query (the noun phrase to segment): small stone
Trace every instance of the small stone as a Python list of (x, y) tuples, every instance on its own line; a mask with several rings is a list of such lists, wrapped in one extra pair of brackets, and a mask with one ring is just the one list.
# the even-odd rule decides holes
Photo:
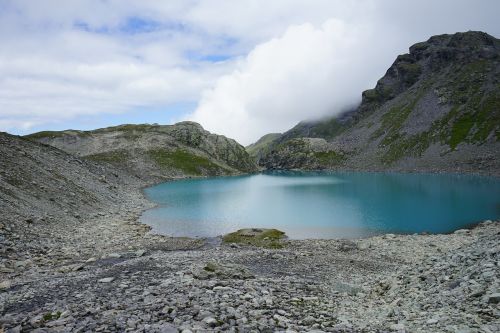
[(23, 326), (19, 325), (15, 327), (10, 329), (10, 330), (7, 331), (10, 333), (21, 333), (22, 329), (22, 327)]
[(72, 267), (72, 271), (74, 272), (82, 270), (85, 266), (82, 264), (77, 264)]
[(178, 332), (177, 328), (173, 325), (168, 323), (165, 323), (159, 327), (159, 332), (162, 333), (176, 333)]
[(492, 294), (487, 297), (488, 303), (497, 304), (500, 302), (500, 293), (495, 293), (493, 294)]
[(405, 328), (404, 324), (399, 323), (397, 324), (392, 324), (390, 327), (391, 330), (394, 331), (404, 331), (405, 329)]
[(108, 278), (103, 278), (98, 280), (98, 282), (103, 283), (109, 283), (115, 280), (115, 278), (113, 277), (106, 277)]
[(432, 325), (438, 323), (439, 321), (440, 320), (436, 318), (432, 318), (428, 320), (425, 322), (429, 325)]
[(11, 286), (11, 281), (7, 280), (0, 282), (0, 290), (6, 290), (10, 288)]
[(34, 317), (29, 320), (30, 325), (34, 327), (39, 327), (43, 322), (43, 315), (41, 314)]
[(203, 321), (208, 327), (212, 327), (212, 328), (218, 325), (216, 324), (218, 323), (216, 319), (212, 317), (206, 317)]

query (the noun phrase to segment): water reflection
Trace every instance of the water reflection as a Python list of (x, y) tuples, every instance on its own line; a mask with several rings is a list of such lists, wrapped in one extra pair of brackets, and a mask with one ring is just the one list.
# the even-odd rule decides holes
[(175, 236), (215, 236), (246, 227), (271, 227), (283, 230), (292, 238), (344, 238), (359, 237), (384, 232), (412, 233), (417, 232), (448, 232), (477, 221), (499, 217), (500, 180), (476, 176), (367, 173), (276, 172), (248, 176), (176, 181), (158, 185), (146, 190), (146, 195), (161, 206), (143, 213), (142, 221), (151, 225), (155, 231)]

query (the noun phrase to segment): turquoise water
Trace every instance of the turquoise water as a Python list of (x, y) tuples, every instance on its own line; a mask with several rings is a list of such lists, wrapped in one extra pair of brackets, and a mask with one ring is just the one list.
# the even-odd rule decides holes
[(439, 233), (451, 232), (482, 220), (500, 218), (500, 179), (461, 175), (404, 174), (388, 173), (273, 172), (246, 176), (183, 180), (163, 183), (145, 190), (147, 197), (160, 205), (156, 208), (146, 211), (141, 218), (143, 222), (152, 226), (154, 231), (173, 236), (212, 237), (248, 227), (276, 228), (285, 231), (290, 238), (298, 239), (311, 238), (356, 238), (381, 233), (418, 233), (422, 232)]

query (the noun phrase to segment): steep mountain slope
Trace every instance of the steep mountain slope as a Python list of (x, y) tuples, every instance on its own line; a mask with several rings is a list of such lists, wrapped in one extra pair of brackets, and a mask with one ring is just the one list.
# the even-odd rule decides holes
[(69, 153), (91, 160), (108, 163), (128, 171), (142, 178), (163, 179), (167, 177), (234, 174), (241, 172), (250, 172), (256, 170), (256, 166), (243, 147), (233, 140), (204, 130), (199, 124), (192, 122), (182, 122), (174, 125), (124, 125), (88, 131), (76, 131), (70, 130), (58, 132), (41, 132), (28, 135), (27, 138), (56, 147)]
[(470, 171), (500, 174), (500, 40), (480, 31), (433, 36), (427, 41), (410, 46), (410, 54), (400, 55), (373, 89), (363, 92), (360, 106), (340, 116), (317, 122), (303, 122), (273, 141), (268, 149), (269, 153), (258, 161), (263, 167), (283, 169), (299, 168), (308, 169), (347, 169), (425, 171)]
[(55, 148), (0, 132), (0, 249), (5, 246), (4, 250), (8, 248), (5, 238), (12, 240), (22, 240), (16, 243), (17, 247), (28, 247), (33, 245), (23, 241), (33, 237), (41, 243), (55, 240), (63, 236), (56, 231), (71, 228), (75, 231), (87, 220), (96, 218), (100, 212), (120, 210), (124, 206), (137, 199), (137, 191), (131, 191), (130, 188), (137, 188), (143, 184), (137, 178), (92, 162), (83, 160)]

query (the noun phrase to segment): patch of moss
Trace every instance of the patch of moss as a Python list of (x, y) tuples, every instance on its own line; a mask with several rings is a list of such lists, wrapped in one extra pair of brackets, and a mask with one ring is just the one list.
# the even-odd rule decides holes
[(386, 164), (391, 164), (400, 159), (404, 157), (410, 156), (419, 157), (423, 154), (428, 147), (432, 141), (429, 130), (412, 136), (406, 137), (402, 137), (398, 140), (393, 142), (389, 147), (387, 151), (382, 155), (382, 161)]
[(254, 159), (264, 155), (269, 152), (272, 146), (273, 142), (281, 136), (281, 134), (279, 133), (271, 133), (262, 137), (256, 142), (246, 147), (246, 152)]
[(148, 150), (149, 157), (161, 168), (168, 169), (174, 169), (179, 170), (188, 175), (193, 175), (197, 176), (204, 175), (210, 175), (227, 174), (231, 171), (211, 161), (205, 157), (196, 155), (190, 152), (183, 150), (168, 151), (164, 149)]
[(401, 138), (400, 131), (406, 121), (425, 91), (425, 88), (421, 88), (419, 92), (410, 102), (405, 105), (398, 105), (393, 107), (387, 112), (382, 116), (382, 123), (379, 129), (372, 134), (372, 138), (376, 138), (386, 133), (383, 139), (380, 144), (382, 146), (386, 146), (391, 144)]
[(473, 142), (481, 142), (487, 139), (487, 138), (492, 131), (495, 130), (495, 135), (498, 141), (498, 137), (500, 128), (500, 87), (497, 87), (496, 92), (488, 97), (482, 102), (478, 111), (474, 116), (475, 128), (475, 132), (472, 138)]
[(311, 133), (307, 136), (312, 137), (316, 137), (328, 139), (332, 139), (347, 129), (347, 127), (334, 118), (324, 121), (319, 123), (311, 129)]
[(380, 103), (385, 101), (393, 97), (393, 91), (390, 87), (384, 86), (379, 85), (374, 89), (365, 90), (362, 94), (363, 102), (370, 103)]
[(415, 83), (419, 78), (422, 71), (420, 65), (416, 63), (400, 63), (396, 66), (402, 74), (404, 82), (409, 86)]
[(426, 42), (419, 42), (410, 47), (410, 51), (414, 51), (418, 52), (425, 51), (429, 46), (430, 45)]
[(383, 154), (381, 159), (384, 164), (391, 164), (400, 159), (406, 156), (420, 156), (427, 149), (431, 142), (430, 131), (425, 132), (410, 136), (406, 136), (400, 132), (411, 113), (415, 108), (418, 102), (427, 91), (431, 82), (425, 82), (418, 90), (411, 101), (404, 105), (398, 105), (393, 107), (382, 116), (382, 125), (372, 135), (373, 139), (385, 134), (379, 145), (381, 147), (387, 147), (387, 150)]
[(122, 125), (114, 126), (98, 129), (97, 129), (93, 132), (99, 133), (103, 133), (119, 131), (123, 131), (127, 132), (134, 131), (144, 132), (149, 130), (153, 128), (159, 127), (159, 125), (145, 124), (124, 124)]
[(328, 151), (326, 152), (314, 152), (314, 156), (319, 163), (325, 165), (333, 165), (338, 164), (345, 160), (345, 155), (337, 152), (335, 151)]
[(216, 264), (212, 262), (208, 262), (204, 268), (205, 271), (211, 272), (215, 272), (217, 268)]
[(42, 132), (33, 133), (25, 136), (25, 138), (35, 140), (37, 140), (45, 138), (51, 138), (62, 137), (64, 134), (64, 132), (60, 131), (40, 131)]
[(273, 147), (274, 152), (275, 151), (288, 151), (293, 153), (297, 153), (308, 152), (310, 149), (309, 145), (304, 138), (293, 138), (277, 145), (277, 146)]
[(285, 233), (279, 230), (275, 229), (241, 229), (237, 231), (223, 236), (223, 243), (235, 243), (251, 245), (259, 247), (278, 249), (284, 247), (282, 240), (286, 238)]
[(449, 145), (452, 150), (455, 150), (459, 144), (466, 142), (480, 144), (484, 142), (494, 130), (495, 136), (497, 140), (500, 123), (500, 85), (497, 84), (495, 88), (485, 91), (484, 85), (490, 66), (488, 61), (484, 60), (480, 60), (468, 64), (457, 70), (451, 81), (452, 93), (450, 97), (450, 101), (453, 106), (449, 114), (436, 124), (435, 128), (439, 131), (439, 135), (441, 142)]
[(465, 141), (470, 132), (473, 127), (475, 122), (471, 114), (464, 114), (454, 120), (451, 130), (451, 134), (450, 138), (448, 142), (449, 146), (454, 150), (457, 146), (459, 144)]
[(43, 321), (47, 322), (52, 320), (56, 320), (60, 318), (61, 314), (60, 310), (55, 313), (50, 313), (50, 312), (43, 315)]

